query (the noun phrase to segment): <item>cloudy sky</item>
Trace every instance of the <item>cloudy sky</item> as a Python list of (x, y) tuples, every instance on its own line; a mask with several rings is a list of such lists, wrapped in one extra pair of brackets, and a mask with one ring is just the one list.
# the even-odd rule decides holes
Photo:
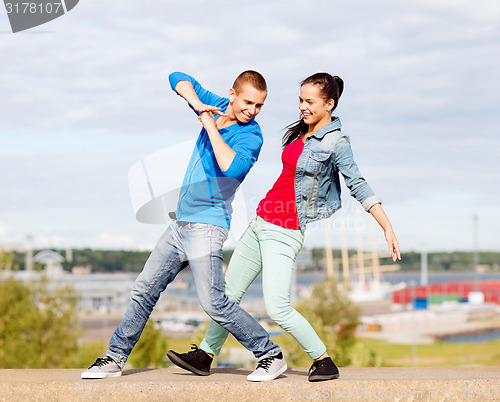
[[(0, 9), (0, 246), (22, 244), (30, 234), (36, 247), (152, 248), (165, 225), (148, 225), (136, 222), (128, 188), (128, 172), (132, 165), (149, 154), (198, 136), (199, 124), (182, 99), (169, 90), (167, 73), (178, 70), (194, 75), (206, 88), (225, 96), (235, 76), (244, 69), (258, 69), (268, 80), (269, 96), (258, 120), (266, 137), (261, 156), (243, 186), (248, 217), (279, 175), (281, 129), (298, 117), (297, 99), (300, 80), (317, 71), (327, 71), (343, 77), (346, 88), (337, 111), (343, 123), (343, 130), (350, 135), (355, 158), (368, 182), (381, 198), (398, 236), (402, 250), (472, 250), (474, 243), (474, 216), (478, 217), (479, 248), (500, 251), (500, 136), (500, 4), (497, 0), (317, 1), (296, 0), (211, 2), (158, 0), (109, 2), (82, 0), (70, 13), (39, 27), (13, 35), (5, 11)], [(333, 247), (341, 246), (341, 218), (348, 222), (347, 243), (355, 245), (359, 235), (368, 248), (370, 221), (346, 195), (343, 219), (340, 213), (330, 220)], [(313, 225), (307, 230), (306, 245), (324, 245), (325, 224)], [(376, 228), (377, 247), (384, 247), (382, 232)], [(352, 227), (366, 228), (360, 236)]]

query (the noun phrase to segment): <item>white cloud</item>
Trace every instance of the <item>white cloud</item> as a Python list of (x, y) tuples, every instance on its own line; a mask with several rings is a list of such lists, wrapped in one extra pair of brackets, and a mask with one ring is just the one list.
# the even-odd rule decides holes
[(466, 0), (441, 0), (438, 2), (430, 0), (411, 0), (414, 4), (423, 6), (428, 10), (432, 12), (439, 11), (443, 11), (448, 14), (454, 12), (471, 21), (472, 22), (479, 22), (483, 23), (500, 21), (500, 3), (495, 0), (478, 0), (474, 1)]
[(7, 226), (1, 225), (0, 226), (0, 236), (1, 238), (5, 238), (6, 234), (9, 232), (9, 228)]
[[(338, 110), (346, 130), (351, 136), (356, 159), (370, 183), (388, 203), (396, 203), (402, 212), (417, 194), (422, 209), (447, 210), (445, 197), (434, 197), (432, 207), (424, 199), (444, 192), (474, 194), (460, 202), (461, 209), (471, 210), (478, 201), (489, 215), (498, 203), (500, 192), (493, 184), (499, 181), (500, 162), (493, 153), (499, 146), (495, 133), (500, 121), (496, 108), (500, 100), (500, 7), (498, 1), (431, 0), (338, 2), (295, 0), (236, 4), (224, 2), (121, 1), (119, 8), (98, 0), (86, 0), (65, 16), (24, 34), (1, 34), (0, 51), (5, 56), (0, 63), (0, 108), (3, 114), (0, 123), (0, 222), (10, 228), (9, 238), (23, 239), (26, 233), (37, 233), (50, 241), (70, 242), (99, 244), (99, 233), (109, 233), (109, 228), (117, 225), (124, 238), (101, 238), (111, 245), (153, 244), (161, 230), (133, 223), (126, 178), (129, 167), (145, 155), (195, 136), (200, 125), (182, 100), (171, 92), (167, 81), (168, 72), (181, 69), (196, 76), (206, 87), (224, 95), (239, 71), (250, 67), (265, 73), (271, 92), (259, 120), (266, 139), (259, 161), (247, 179), (245, 190), (250, 200), (262, 197), (281, 171), (279, 157), (281, 129), (297, 117), (298, 82), (315, 71), (328, 71), (342, 76), (347, 85)], [(397, 227), (414, 228), (410, 215), (396, 213)], [(459, 207), (445, 218), (451, 228)], [(428, 224), (417, 229), (424, 237)], [(5, 15), (0, 22), (8, 31)]]

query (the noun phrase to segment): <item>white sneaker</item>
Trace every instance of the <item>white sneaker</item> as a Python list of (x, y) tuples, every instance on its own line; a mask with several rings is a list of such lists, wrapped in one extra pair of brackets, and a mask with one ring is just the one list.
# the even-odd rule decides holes
[(118, 377), (122, 375), (122, 371), (118, 364), (110, 357), (108, 356), (103, 358), (99, 358), (85, 371), (81, 375), (81, 379), (99, 379), (111, 377)]
[(283, 355), (281, 351), (280, 353), (274, 356), (263, 358), (259, 360), (256, 370), (254, 372), (247, 376), (247, 380), (256, 382), (263, 381), (268, 381), (272, 380), (276, 378), (287, 370), (287, 364)]

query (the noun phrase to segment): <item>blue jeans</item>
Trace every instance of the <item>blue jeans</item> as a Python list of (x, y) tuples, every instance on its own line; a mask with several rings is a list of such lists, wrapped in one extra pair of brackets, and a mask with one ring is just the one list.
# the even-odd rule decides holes
[(123, 367), (136, 343), (139, 339), (149, 317), (161, 294), (183, 268), (190, 266), (193, 276), (198, 298), (203, 309), (212, 319), (234, 335), (237, 340), (258, 358), (277, 354), (281, 351), (280, 347), (269, 340), (269, 335), (263, 327), (237, 304), (228, 298), (223, 290), (222, 247), (229, 229), (204, 223), (187, 223), (173, 220), (158, 242), (147, 261), (143, 270), (132, 287), (130, 300), (122, 321), (111, 338), (107, 354)]
[[(268, 222), (257, 216), (252, 221), (238, 243), (235, 249), (225, 275), (225, 290), (229, 298), (239, 304), (242, 297), (257, 275), (262, 272), (262, 279), (263, 293), (266, 310), (270, 318), (283, 329), (293, 336), (311, 358), (316, 359), (326, 352), (326, 348), (308, 321), (290, 305), (290, 289), (295, 259), (301, 248), (304, 238), (303, 233), (299, 230), (286, 229)], [(219, 354), (228, 334), (224, 328), (212, 321), (206, 334), (200, 345), (201, 349), (215, 355)]]

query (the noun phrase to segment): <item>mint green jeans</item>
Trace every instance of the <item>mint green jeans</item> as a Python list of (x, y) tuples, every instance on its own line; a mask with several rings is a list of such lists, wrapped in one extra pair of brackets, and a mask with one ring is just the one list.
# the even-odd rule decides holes
[[(242, 297), (257, 275), (262, 271), (263, 294), (267, 315), (284, 330), (291, 334), (309, 356), (313, 359), (319, 358), (326, 351), (326, 347), (321, 341), (308, 321), (290, 305), (290, 289), (295, 259), (301, 248), (304, 238), (303, 233), (299, 230), (286, 229), (268, 222), (257, 216), (252, 221), (238, 243), (231, 258), (224, 280), (225, 292), (229, 299), (239, 304)], [(199, 347), (206, 352), (218, 355), (228, 335), (228, 331), (212, 320), (202, 342)]]

